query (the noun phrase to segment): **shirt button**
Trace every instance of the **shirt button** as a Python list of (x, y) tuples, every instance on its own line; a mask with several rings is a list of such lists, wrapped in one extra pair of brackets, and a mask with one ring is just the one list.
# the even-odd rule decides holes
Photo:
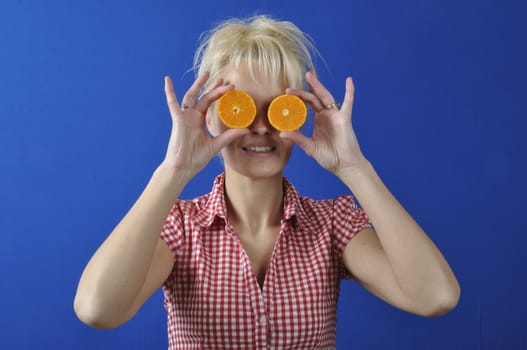
[(260, 318), (260, 322), (263, 326), (266, 322), (266, 320), (265, 316), (261, 316)]

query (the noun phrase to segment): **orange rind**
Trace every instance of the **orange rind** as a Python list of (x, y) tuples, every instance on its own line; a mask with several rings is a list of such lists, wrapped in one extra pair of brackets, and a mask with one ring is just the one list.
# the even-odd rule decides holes
[(241, 90), (230, 90), (223, 95), (218, 101), (217, 106), (217, 112), (219, 117), (223, 124), (230, 128), (245, 128), (252, 124), (256, 115), (256, 107), (254, 101), (250, 95)]
[(296, 96), (284, 94), (277, 97), (270, 103), (268, 110), (268, 119), (271, 125), (276, 129), (280, 131), (293, 131), (298, 129), (305, 123), (307, 114), (307, 108), (303, 100)]

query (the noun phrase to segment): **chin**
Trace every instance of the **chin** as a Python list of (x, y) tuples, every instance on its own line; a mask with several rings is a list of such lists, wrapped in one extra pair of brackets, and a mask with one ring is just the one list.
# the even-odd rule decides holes
[(248, 178), (257, 179), (266, 179), (276, 177), (283, 177), (283, 166), (274, 166), (251, 166), (229, 167), (227, 166), (225, 167), (227, 172), (233, 172), (240, 175)]

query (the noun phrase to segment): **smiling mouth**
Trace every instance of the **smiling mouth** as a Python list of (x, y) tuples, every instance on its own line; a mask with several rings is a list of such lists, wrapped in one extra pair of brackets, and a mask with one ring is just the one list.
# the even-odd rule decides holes
[(274, 146), (250, 146), (248, 147), (242, 147), (243, 150), (249, 152), (261, 153), (272, 152), (276, 150), (276, 147)]

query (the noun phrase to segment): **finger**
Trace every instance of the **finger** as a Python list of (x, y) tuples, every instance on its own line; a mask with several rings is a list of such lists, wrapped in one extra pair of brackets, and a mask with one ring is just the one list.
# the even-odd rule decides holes
[(179, 112), (180, 107), (176, 97), (172, 81), (170, 77), (169, 76), (165, 76), (165, 83), (164, 87), (167, 103), (168, 106), (172, 117), (173, 116), (175, 115), (178, 110)]
[(354, 99), (354, 90), (355, 92), (353, 80), (350, 76), (346, 80), (346, 90), (341, 110), (345, 112), (347, 114), (351, 115)]
[(209, 86), (207, 87), (206, 91), (203, 92), (206, 93), (207, 93), (222, 85), (223, 85), (223, 78), (221, 78), (217, 80)]
[(307, 70), (310, 72), (317, 78), (318, 76), (315, 69), (313, 68), (315, 67), (311, 67)]
[(233, 84), (222, 85), (222, 80), (216, 83), (218, 86), (213, 89), (209, 90), (201, 96), (198, 102), (194, 108), (199, 111), (203, 114), (205, 114), (212, 103), (213, 103), (228, 91), (234, 88)]
[(330, 93), (318, 79), (313, 69), (306, 72), (306, 79), (310, 87), (312, 93), (318, 98), (319, 98), (323, 105), (326, 106), (335, 103), (335, 100), (331, 93)]
[(292, 131), (294, 132), (282, 132), (278, 135), (284, 139), (292, 142), (299, 146), (307, 155), (312, 156), (314, 152), (314, 142), (309, 138), (297, 131)]
[(314, 111), (318, 113), (322, 111), (327, 108), (321, 103), (320, 99), (315, 96), (311, 93), (303, 90), (293, 89), (288, 88), (286, 91), (287, 94), (291, 94), (296, 96), (302, 99), (305, 103), (309, 104)]
[(193, 107), (198, 96), (203, 87), (207, 81), (210, 75), (208, 71), (206, 71), (197, 78), (189, 89), (184, 96), (182, 100), (182, 104), (192, 107)]
[(239, 137), (246, 135), (250, 133), (250, 129), (227, 129), (227, 130), (218, 135), (219, 136), (214, 137), (212, 142), (214, 154), (218, 153), (221, 149), (229, 144)]
[(203, 101), (203, 99), (201, 99), (211, 91), (217, 88), (223, 84), (223, 80), (224, 79), (220, 78), (213, 83), (207, 87), (206, 91), (199, 97), (197, 102), (191, 107), (193, 108), (201, 111), (200, 107), (199, 106)]

